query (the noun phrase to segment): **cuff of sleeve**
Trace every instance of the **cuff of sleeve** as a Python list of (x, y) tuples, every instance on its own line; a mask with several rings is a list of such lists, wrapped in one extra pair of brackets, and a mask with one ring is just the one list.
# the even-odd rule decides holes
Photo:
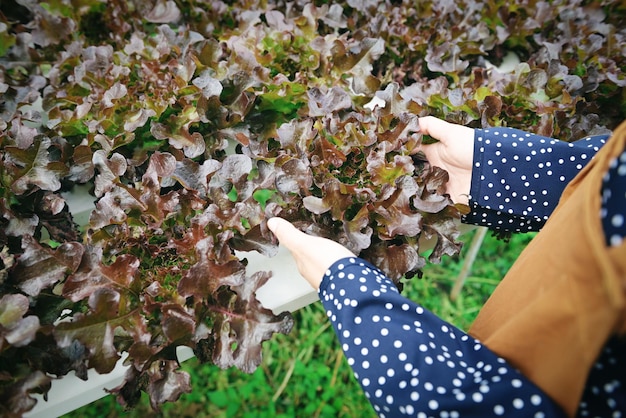
[[(553, 139), (511, 128), (475, 129), (474, 162), (470, 192), (470, 205), (475, 216), (491, 218), (488, 225), (483, 222), (479, 224), (500, 228), (503, 223), (512, 223), (510, 230), (524, 231), (537, 229), (541, 227), (556, 206), (563, 188), (583, 165), (572, 167), (569, 163), (573, 155), (573, 145)], [(580, 156), (587, 158), (584, 153)]]

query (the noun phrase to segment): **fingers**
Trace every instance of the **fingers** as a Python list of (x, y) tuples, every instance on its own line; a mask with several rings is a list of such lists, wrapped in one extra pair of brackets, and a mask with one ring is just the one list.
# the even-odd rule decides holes
[(425, 116), (418, 119), (420, 129), (424, 134), (432, 136), (438, 139), (440, 137), (445, 135), (446, 126), (448, 123), (438, 118), (431, 116)]
[(271, 232), (276, 236), (280, 243), (290, 250), (298, 244), (298, 240), (302, 238), (302, 236), (307, 237), (307, 235), (300, 231), (289, 222), (283, 218), (275, 217), (267, 220), (267, 225)]
[(423, 145), (421, 149), (431, 165), (439, 167), (447, 171), (450, 177), (446, 187), (447, 192), (455, 203), (468, 204), (468, 198), (471, 186), (472, 167), (474, 155), (474, 129), (465, 126), (447, 122), (432, 116), (427, 116), (419, 119), (420, 128), (423, 133), (431, 136), (439, 141), (429, 145)]
[(306, 234), (300, 231), (289, 222), (281, 218), (276, 217), (268, 220), (267, 226), (278, 239), (282, 245), (288, 249), (291, 253), (301, 274), (311, 285), (315, 289), (319, 288), (320, 283), (325, 272), (332, 264), (340, 259), (347, 257), (354, 256), (354, 254), (340, 244), (325, 238), (317, 237)]
[(432, 116), (419, 117), (419, 126), (422, 133), (429, 135), (438, 140), (444, 142), (448, 142), (456, 138), (462, 139), (463, 141), (473, 139), (473, 129), (462, 125), (454, 124)]
[(290, 222), (282, 218), (275, 217), (268, 220), (266, 225), (269, 229), (276, 237), (280, 243), (282, 245), (289, 250), (297, 261), (302, 257), (307, 257), (309, 251), (311, 251), (315, 244), (311, 240), (315, 238), (301, 231)]

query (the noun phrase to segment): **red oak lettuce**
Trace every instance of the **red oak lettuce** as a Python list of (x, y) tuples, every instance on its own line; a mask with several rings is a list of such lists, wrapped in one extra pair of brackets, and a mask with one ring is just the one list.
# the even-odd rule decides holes
[[(473, 127), (505, 124), (569, 141), (613, 128), (624, 118), (626, 10), (617, 2), (545, 1), (528, 0), (508, 5), (470, 0), (410, 2), (350, 0), (330, 5), (318, 1), (231, 2), (191, 0), (82, 0), (79, 7), (67, 0), (12, 0), (0, 4), (0, 401), (0, 415), (20, 416), (35, 405), (31, 393), (47, 393), (51, 380), (73, 371), (85, 379), (88, 368), (107, 374), (125, 351), (129, 368), (124, 382), (112, 391), (121, 403), (132, 408), (142, 391), (148, 392), (154, 409), (190, 390), (189, 376), (179, 368), (175, 347), (190, 346), (200, 360), (251, 372), (261, 363), (261, 344), (276, 332), (287, 333), (293, 325), (289, 313), (274, 314), (259, 304), (254, 292), (272, 276), (270, 271), (247, 276), (241, 252), (257, 251), (271, 258), (278, 245), (266, 227), (268, 217), (284, 216), (309, 233), (331, 237), (383, 268), (395, 281), (421, 274), (424, 263), (459, 253), (457, 222), (467, 208), (454, 205), (444, 191), (447, 173), (423, 160), (418, 117), (430, 114)], [(95, 207), (85, 225), (78, 225), (65, 200), (79, 184), (88, 187)], [(488, 64), (499, 65), (508, 51), (522, 60), (511, 72), (499, 72)], [(434, 238), (434, 248), (426, 255), (419, 249), (422, 238)]]

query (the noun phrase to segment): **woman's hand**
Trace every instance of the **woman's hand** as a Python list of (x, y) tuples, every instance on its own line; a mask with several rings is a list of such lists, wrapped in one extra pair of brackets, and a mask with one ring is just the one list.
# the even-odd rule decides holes
[(467, 127), (447, 122), (431, 116), (419, 118), (421, 133), (429, 135), (439, 141), (433, 144), (425, 145), (421, 149), (432, 166), (437, 166), (449, 172), (449, 180), (447, 186), (447, 192), (455, 203), (467, 204), (469, 199), (474, 148), (474, 129)]
[(278, 239), (280, 243), (290, 251), (302, 276), (310, 283), (313, 288), (317, 290), (326, 271), (333, 263), (343, 258), (355, 256), (354, 254), (340, 244), (325, 238), (312, 236), (302, 232), (295, 227), (289, 222), (281, 218), (270, 218), (267, 223), (268, 227)]

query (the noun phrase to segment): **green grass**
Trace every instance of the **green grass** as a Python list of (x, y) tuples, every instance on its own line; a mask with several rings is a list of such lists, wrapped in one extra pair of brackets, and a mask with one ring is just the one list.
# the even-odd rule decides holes
[[(291, 335), (277, 335), (264, 344), (264, 362), (253, 374), (246, 374), (235, 369), (222, 370), (213, 365), (201, 364), (194, 358), (183, 363), (183, 368), (192, 375), (193, 392), (183, 395), (177, 402), (165, 404), (159, 414), (152, 411), (146, 395), (133, 411), (124, 411), (110, 395), (64, 416), (67, 418), (142, 417), (348, 417), (374, 418), (375, 415), (347, 364), (321, 304), (317, 302), (294, 313), (295, 325)], [(508, 244), (489, 235), (485, 239), (461, 294), (453, 303), (448, 295), (461, 268), (464, 251), (459, 259), (445, 258), (440, 265), (429, 265), (424, 270), (424, 278), (407, 281), (403, 293), (448, 321), (463, 329), (468, 328), (484, 302), (533, 235), (515, 235)], [(471, 233), (463, 241), (470, 243)]]

